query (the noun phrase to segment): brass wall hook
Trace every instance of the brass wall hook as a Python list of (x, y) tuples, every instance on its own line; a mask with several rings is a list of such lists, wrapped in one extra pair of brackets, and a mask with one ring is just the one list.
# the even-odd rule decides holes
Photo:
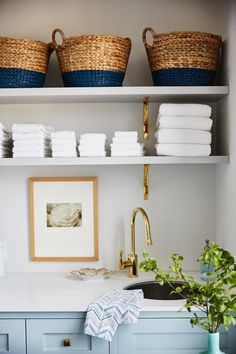
[(149, 107), (148, 105), (149, 101), (149, 97), (147, 96), (145, 96), (143, 100), (143, 136), (144, 140), (147, 140), (149, 136), (148, 129), (148, 123), (149, 111)]
[(144, 200), (148, 200), (149, 198), (149, 166), (148, 164), (144, 164)]

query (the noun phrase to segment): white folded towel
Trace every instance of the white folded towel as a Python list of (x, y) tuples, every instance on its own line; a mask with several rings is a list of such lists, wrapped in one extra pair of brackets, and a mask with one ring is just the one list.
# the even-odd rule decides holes
[(12, 132), (15, 133), (21, 133), (26, 134), (31, 133), (29, 134), (37, 133), (41, 132), (46, 134), (50, 134), (55, 131), (54, 127), (50, 126), (45, 126), (41, 124), (13, 124), (12, 128)]
[(115, 137), (132, 137), (138, 139), (138, 132), (136, 131), (115, 131), (114, 134)]
[(29, 140), (46, 139), (50, 139), (50, 134), (47, 134), (43, 132), (39, 132), (35, 133), (26, 133), (28, 134), (22, 133), (13, 133), (13, 140)]
[(59, 152), (62, 151), (67, 151), (76, 152), (77, 150), (76, 146), (72, 145), (66, 145), (62, 144), (64, 145), (57, 145), (59, 146), (53, 145), (52, 146), (52, 151), (56, 152), (59, 151)]
[(87, 134), (83, 134), (80, 136), (80, 140), (89, 140), (87, 141), (95, 140), (93, 141), (100, 140), (106, 140), (106, 135), (102, 133), (85, 133)]
[(78, 157), (78, 156), (77, 152), (73, 152), (61, 151), (52, 151), (52, 157)]
[(46, 157), (50, 157), (51, 155), (50, 153), (46, 154), (45, 153), (41, 151), (42, 152), (19, 152), (13, 153), (13, 158), (17, 158), (19, 157), (23, 158), (24, 157), (29, 158), (27, 157), (31, 158)]
[(105, 151), (101, 152), (93, 151), (95, 152), (88, 151), (84, 151), (79, 153), (80, 157), (104, 157), (106, 156), (106, 152)]
[(124, 137), (126, 136), (122, 137), (113, 137), (112, 140), (113, 143), (121, 143), (119, 144), (128, 143), (137, 143), (138, 141), (137, 137), (133, 136), (134, 137), (130, 136)]
[(155, 131), (157, 132), (153, 135), (157, 138), (157, 143), (172, 144), (210, 144), (211, 142), (211, 138), (212, 136), (210, 132), (198, 130), (186, 129), (163, 129), (165, 128)]
[(124, 156), (143, 156), (144, 154), (144, 152), (143, 151), (133, 150), (116, 150), (111, 152), (111, 156), (116, 157), (121, 156), (119, 157)]
[(60, 140), (65, 138), (66, 139), (72, 139), (72, 140), (76, 139), (76, 135), (74, 131), (57, 131), (52, 133), (51, 134), (51, 138), (57, 140), (57, 139)]
[(212, 119), (204, 117), (204, 118), (196, 116), (181, 116), (183, 117), (177, 116), (158, 116), (158, 117), (156, 121), (156, 126), (160, 128), (165, 128), (186, 129), (194, 129), (199, 130), (210, 131), (212, 127), (213, 122)]
[(165, 115), (170, 116), (168, 115), (179, 116), (196, 116), (205, 117), (209, 118), (211, 116), (211, 112), (212, 110), (210, 106), (205, 104), (182, 104), (168, 103), (164, 103), (160, 105), (159, 110), (159, 115)]
[(100, 152), (98, 153), (102, 152), (106, 152), (105, 151), (104, 147), (100, 147), (102, 148), (98, 147), (99, 148), (94, 147), (87, 147), (79, 146), (78, 149), (80, 152), (95, 152), (93, 153)]
[(107, 292), (95, 302), (88, 306), (86, 318), (84, 326), (84, 332), (85, 334), (98, 337), (108, 341), (111, 341), (116, 331), (119, 324), (128, 324), (137, 323), (142, 304), (143, 298), (143, 294), (142, 290), (120, 290), (114, 289)]
[(195, 157), (200, 156), (209, 156), (211, 153), (211, 147), (210, 145), (190, 144), (156, 144), (155, 146), (157, 155), (174, 156), (191, 156)]
[(132, 148), (134, 149), (139, 148), (144, 146), (144, 144), (142, 144), (134, 142), (125, 142), (123, 143), (112, 143), (110, 144), (111, 148), (122, 148), (127, 149)]
[(41, 138), (39, 139), (32, 139), (22, 140), (13, 140), (15, 141), (13, 143), (14, 147), (31, 146), (46, 146), (50, 145), (50, 141), (49, 139), (45, 139)]
[(26, 147), (26, 146), (17, 147), (13, 147), (12, 151), (14, 152), (12, 153), (19, 153), (17, 152), (21, 153), (26, 152), (24, 153), (31, 152), (49, 152), (51, 151), (49, 147), (40, 146), (34, 145), (36, 146), (30, 146)]

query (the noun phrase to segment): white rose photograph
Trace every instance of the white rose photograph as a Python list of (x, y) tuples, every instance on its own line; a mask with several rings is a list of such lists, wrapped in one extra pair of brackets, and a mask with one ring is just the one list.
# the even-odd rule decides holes
[(49, 203), (46, 205), (47, 215), (47, 227), (81, 227), (82, 225), (82, 204), (80, 203)]

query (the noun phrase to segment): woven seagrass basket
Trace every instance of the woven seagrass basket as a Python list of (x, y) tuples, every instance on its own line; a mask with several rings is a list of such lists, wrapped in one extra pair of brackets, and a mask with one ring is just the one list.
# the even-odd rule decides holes
[(40, 41), (24, 39), (20, 39), (4, 37), (0, 37), (0, 88), (22, 88), (41, 87), (43, 86), (48, 66), (48, 63), (52, 48), (49, 44)]
[[(153, 79), (154, 85), (159, 86), (190, 86), (213, 85), (214, 83), (216, 71), (219, 59), (219, 55), (222, 43), (221, 37), (213, 34), (201, 32), (174, 32), (157, 34), (152, 28), (145, 28), (142, 37), (146, 50)], [(153, 45), (148, 45), (146, 37), (148, 32), (150, 32), (153, 38)]]
[[(131, 48), (131, 40), (128, 38), (124, 38), (113, 35), (85, 35), (66, 38), (63, 31), (60, 29), (55, 29), (52, 34), (52, 41), (53, 47), (56, 51), (61, 72), (64, 84), (64, 86), (82, 87), (121, 86), (124, 78), (130, 52)], [(62, 44), (58, 46), (55, 37), (58, 32), (62, 38)]]

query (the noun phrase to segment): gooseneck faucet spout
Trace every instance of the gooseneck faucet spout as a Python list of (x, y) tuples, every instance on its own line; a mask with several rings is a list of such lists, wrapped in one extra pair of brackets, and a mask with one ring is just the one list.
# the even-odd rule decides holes
[(148, 217), (144, 209), (140, 207), (134, 209), (131, 215), (131, 251), (129, 255), (128, 256), (128, 260), (124, 262), (122, 258), (123, 252), (124, 251), (120, 251), (120, 269), (124, 269), (128, 268), (129, 270), (128, 276), (131, 278), (137, 277), (138, 275), (138, 258), (135, 252), (135, 222), (137, 213), (139, 212), (142, 214), (144, 221), (145, 226), (145, 230), (146, 242), (148, 246), (152, 245), (152, 241), (151, 234), (150, 225)]

